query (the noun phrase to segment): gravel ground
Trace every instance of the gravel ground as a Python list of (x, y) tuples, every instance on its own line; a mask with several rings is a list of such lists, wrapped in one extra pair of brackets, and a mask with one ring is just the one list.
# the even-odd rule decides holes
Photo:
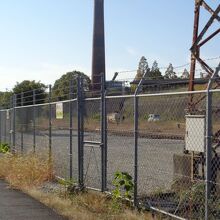
[[(138, 194), (140, 195), (164, 189), (169, 189), (173, 180), (173, 155), (183, 152), (184, 145), (184, 141), (180, 140), (138, 138)], [(126, 136), (108, 135), (108, 173), (107, 178), (109, 190), (112, 186), (111, 182), (115, 171), (128, 171), (133, 177), (134, 163), (134, 141), (133, 137)], [(67, 179), (69, 176), (69, 130), (53, 130), (52, 145), (52, 150), (54, 159), (56, 174)], [(92, 187), (97, 188), (101, 188), (101, 152), (99, 148), (84, 147), (84, 172), (86, 185)], [(48, 134), (44, 131), (36, 133), (36, 152), (44, 150), (48, 152)], [(78, 162), (77, 157), (77, 133), (73, 131), (73, 178), (77, 181), (78, 172), (77, 171)], [(32, 150), (33, 142), (33, 135), (30, 133), (24, 135), (24, 151)], [(100, 135), (96, 133), (87, 132), (85, 134), (85, 140), (100, 141)], [(21, 140), (21, 134), (17, 133), (16, 136), (16, 141), (19, 151)]]

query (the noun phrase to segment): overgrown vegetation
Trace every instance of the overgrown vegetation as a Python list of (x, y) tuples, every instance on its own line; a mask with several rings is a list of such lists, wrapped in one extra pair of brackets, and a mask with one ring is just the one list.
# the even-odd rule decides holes
[[(13, 188), (21, 189), (41, 202), (57, 211), (60, 214), (71, 219), (94, 220), (98, 219), (127, 220), (139, 220), (152, 219), (151, 214), (147, 213), (138, 212), (120, 200), (116, 201), (120, 204), (120, 209), (114, 207), (114, 201), (111, 196), (98, 192), (83, 190), (77, 191), (77, 186), (73, 180), (59, 180), (55, 185), (57, 186), (52, 190), (47, 190), (47, 185), (54, 185), (53, 171), (51, 165), (48, 161), (47, 156), (41, 155), (36, 155), (31, 153), (26, 155), (17, 155), (9, 153), (5, 153), (0, 158), (0, 178), (6, 179)], [(131, 176), (128, 173), (118, 172), (115, 175), (115, 186), (120, 191), (115, 194), (116, 199), (120, 195), (126, 198), (131, 198), (131, 193), (133, 189), (133, 184)], [(53, 180), (53, 184), (51, 184), (51, 180)]]
[(9, 152), (10, 150), (10, 146), (6, 143), (0, 143), (0, 153), (3, 153), (4, 154)]
[(133, 179), (132, 181), (132, 176), (127, 173), (128, 172), (123, 172), (117, 171), (116, 173), (115, 171), (114, 177), (113, 184), (115, 188), (112, 192), (113, 198), (116, 199), (122, 198), (131, 199), (133, 190), (134, 188)]
[(67, 194), (63, 192), (53, 193), (43, 193), (38, 190), (30, 190), (29, 193), (32, 196), (48, 206), (58, 211), (62, 215), (67, 217), (70, 219), (75, 220), (79, 219), (86, 220), (142, 220), (151, 220), (152, 218), (151, 214), (149, 213), (138, 212), (133, 210), (126, 206), (121, 207), (121, 209), (115, 210), (112, 206), (112, 202), (111, 198), (101, 193), (90, 191), (78, 194), (72, 195)]
[[(196, 182), (190, 186), (186, 189), (178, 192), (177, 195), (179, 198), (179, 202), (177, 211), (186, 213), (187, 212), (191, 219), (201, 219), (204, 217), (205, 213), (205, 183), (201, 182)], [(209, 209), (209, 218), (212, 219), (219, 219), (220, 217), (220, 208), (219, 204), (220, 201), (218, 196), (214, 194), (212, 194), (209, 199), (208, 203)]]
[(50, 181), (53, 177), (53, 172), (51, 166), (48, 162), (48, 161), (44, 156), (40, 155), (29, 154), (25, 155), (15, 155), (8, 153), (7, 153), (0, 157), (0, 178), (4, 179), (14, 188), (22, 189), (27, 188), (38, 186), (42, 184), (42, 183), (46, 181)]
[[(134, 187), (132, 176), (127, 173), (128, 172), (122, 172), (119, 171), (115, 172), (113, 181), (112, 182), (114, 189), (112, 192), (112, 207), (114, 210), (118, 210), (122, 208), (122, 205), (123, 203), (130, 207), (132, 206), (131, 200)], [(125, 201), (127, 202), (124, 202)]]

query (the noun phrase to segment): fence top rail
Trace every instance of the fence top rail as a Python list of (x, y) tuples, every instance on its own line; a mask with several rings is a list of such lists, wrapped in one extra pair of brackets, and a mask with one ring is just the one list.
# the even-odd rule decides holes
[[(181, 95), (185, 95), (183, 94), (187, 95), (194, 94), (206, 93), (208, 91), (206, 90), (200, 90), (198, 91), (190, 91), (180, 92), (176, 92), (160, 93), (144, 94), (140, 94), (136, 95), (136, 97), (147, 97), (162, 96)], [(133, 94), (129, 95), (125, 95), (117, 96), (106, 96), (107, 99), (116, 98), (130, 98), (135, 97), (135, 95)], [(214, 92), (212, 91), (218, 92), (216, 91), (220, 92), (220, 89), (216, 90), (210, 90), (210, 92)]]
[[(136, 95), (136, 97), (150, 97), (163, 96), (167, 96), (184, 95), (199, 94), (203, 94), (207, 93), (207, 90), (200, 90), (196, 91), (192, 91), (176, 92), (159, 93), (145, 94), (140, 94)], [(73, 101), (77, 101), (77, 98), (73, 98), (75, 99), (70, 99), (62, 101), (50, 102), (39, 104), (32, 105), (20, 106), (14, 107), (17, 109), (32, 107), (42, 106), (52, 104), (50, 105), (61, 103), (67, 103)], [(110, 96), (106, 96), (106, 99), (110, 99), (125, 98), (133, 98), (135, 97), (135, 94), (130, 94), (132, 95), (124, 95)], [(85, 98), (86, 101), (90, 101), (101, 100), (101, 97), (97, 97), (93, 98)], [(208, 91), (211, 93), (220, 92), (220, 89), (213, 89)], [(7, 109), (0, 109), (0, 112), (3, 112), (8, 110), (12, 110), (14, 108), (9, 108)]]
[(50, 103), (50, 105), (62, 103), (66, 103), (78, 100), (75, 98), (76, 99), (71, 99), (62, 101), (50, 102), (39, 104), (32, 105), (20, 106), (14, 107), (17, 109), (26, 108), (31, 107), (35, 107), (49, 105)]
[[(140, 94), (136, 95), (136, 97), (150, 97), (161, 96), (182, 95), (200, 94), (207, 93), (207, 90), (200, 90), (196, 91), (192, 91), (176, 92), (160, 93), (144, 94)], [(114, 98), (130, 98), (135, 97), (135, 96), (133, 93), (132, 95), (128, 95), (114, 96), (106, 96), (107, 99)], [(213, 90), (208, 91), (212, 93), (216, 92), (220, 92), (220, 89), (215, 89)]]

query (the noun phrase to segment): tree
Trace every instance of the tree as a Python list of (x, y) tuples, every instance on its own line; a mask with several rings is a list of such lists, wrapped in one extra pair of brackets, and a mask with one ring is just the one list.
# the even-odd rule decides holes
[(176, 79), (177, 77), (175, 72), (174, 71), (173, 65), (170, 63), (166, 71), (165, 72), (164, 78), (167, 79)]
[(12, 92), (11, 91), (7, 91), (5, 92), (0, 92), (0, 107), (1, 109), (5, 109), (10, 107), (11, 103), (10, 101), (11, 101)]
[(155, 80), (159, 79), (163, 79), (162, 73), (160, 72), (157, 61), (154, 61), (152, 65), (152, 67), (149, 73), (149, 78), (151, 79), (155, 79), (153, 80), (157, 79)]
[(73, 93), (76, 93), (77, 91), (77, 77), (80, 76), (83, 80), (83, 87), (85, 91), (88, 91), (90, 87), (91, 83), (91, 81), (89, 77), (83, 73), (79, 71), (71, 71), (73, 72), (68, 72), (60, 77), (58, 80), (56, 80), (52, 89), (52, 96), (53, 98), (57, 98), (60, 102), (60, 100), (65, 100), (69, 98), (70, 86), (70, 81), (73, 80)]
[(186, 68), (185, 70), (184, 68), (184, 70), (181, 76), (181, 79), (189, 79), (190, 74), (189, 73)]
[[(42, 83), (38, 81), (37, 83), (35, 80), (29, 81), (30, 80), (25, 80), (20, 83), (17, 82), (13, 89), (14, 94), (16, 94), (16, 105), (19, 106), (25, 105), (23, 106), (38, 104), (44, 103), (47, 96), (46, 89), (47, 87)], [(32, 122), (35, 116), (34, 117), (34, 113), (33, 108), (23, 108), (22, 111), (18, 111), (16, 114), (17, 119), (17, 123), (18, 129), (20, 129), (23, 131), (27, 131), (33, 127)], [(34, 93), (35, 95), (35, 103), (34, 100)], [(40, 117), (39, 112), (38, 117)]]
[[(47, 98), (46, 89), (46, 85), (40, 82), (41, 81), (36, 82), (35, 80), (29, 81), (30, 80), (25, 80), (20, 83), (16, 82), (18, 83), (14, 86), (13, 91), (14, 94), (18, 94), (16, 96), (17, 103), (16, 101), (17, 106), (21, 106), (23, 100), (23, 105), (33, 105), (34, 103), (34, 92), (35, 94), (35, 104), (39, 104), (44, 103), (46, 96)], [(22, 96), (23, 94), (23, 98), (22, 100)]]
[(142, 56), (139, 62), (137, 73), (135, 77), (135, 80), (141, 80), (142, 77), (148, 72), (149, 72), (150, 69), (148, 65), (147, 59), (143, 56)]

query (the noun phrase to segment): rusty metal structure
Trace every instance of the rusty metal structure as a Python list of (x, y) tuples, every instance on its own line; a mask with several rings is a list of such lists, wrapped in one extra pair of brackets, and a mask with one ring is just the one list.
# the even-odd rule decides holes
[[(214, 71), (214, 69), (208, 65), (205, 61), (200, 55), (200, 49), (211, 40), (219, 34), (220, 34), (220, 28), (208, 35), (207, 32), (208, 32), (215, 21), (220, 22), (220, 3), (215, 10), (211, 8), (209, 4), (204, 0), (195, 0), (194, 22), (193, 35), (193, 40), (191, 50), (191, 58), (190, 77), (188, 90), (190, 91), (194, 91), (194, 83), (196, 67), (197, 63), (199, 63), (207, 75), (208, 79), (209, 78), (213, 75)], [(202, 9), (203, 8), (210, 13), (210, 17), (205, 26), (200, 25), (200, 13)], [(192, 108), (196, 108), (194, 107), (205, 97), (201, 97), (197, 100), (194, 100), (192, 95), (190, 98), (190, 103), (189, 103)], [(216, 80), (216, 84), (213, 86), (216, 88), (220, 86), (220, 84), (219, 80)], [(199, 32), (200, 28), (202, 30)]]
[(103, 73), (105, 77), (105, 42), (104, 21), (104, 0), (94, 0), (94, 18), (93, 37), (93, 41), (92, 62), (92, 87), (93, 91), (97, 91), (101, 89), (101, 78)]
[[(196, 67), (199, 63), (206, 75), (208, 79), (214, 78), (214, 83), (208, 84), (205, 89), (215, 89), (220, 87), (220, 77), (215, 75), (215, 69), (208, 64), (202, 57), (201, 52), (201, 48), (215, 38), (220, 35), (220, 26), (215, 31), (211, 32), (210, 30), (213, 26), (214, 22), (220, 22), (220, 4), (218, 4), (216, 9), (212, 9), (212, 7), (206, 2), (209, 0), (195, 0), (194, 22), (193, 33), (193, 38), (191, 50), (191, 57), (190, 76), (188, 90), (191, 91), (195, 91), (195, 79)], [(189, 98), (187, 113), (191, 115), (196, 114), (203, 112), (204, 115), (204, 109), (200, 108), (199, 105), (207, 96), (206, 95), (194, 96), (192, 93)], [(198, 172), (196, 157), (199, 158), (201, 163), (203, 156), (195, 156), (195, 152), (191, 152), (192, 158), (191, 162), (192, 170), (192, 179), (194, 179), (194, 175)], [(216, 145), (212, 148), (217, 156), (215, 149), (220, 146), (220, 130), (212, 134), (210, 127), (207, 131), (211, 133), (210, 136), (213, 135), (213, 142)], [(200, 21), (201, 15), (201, 10), (203, 9), (209, 12), (210, 16), (206, 24), (202, 26)], [(204, 164), (202, 164), (202, 169), (204, 169)], [(214, 111), (220, 111), (218, 109)], [(212, 112), (209, 113), (212, 115)], [(207, 110), (206, 113), (207, 115)]]

